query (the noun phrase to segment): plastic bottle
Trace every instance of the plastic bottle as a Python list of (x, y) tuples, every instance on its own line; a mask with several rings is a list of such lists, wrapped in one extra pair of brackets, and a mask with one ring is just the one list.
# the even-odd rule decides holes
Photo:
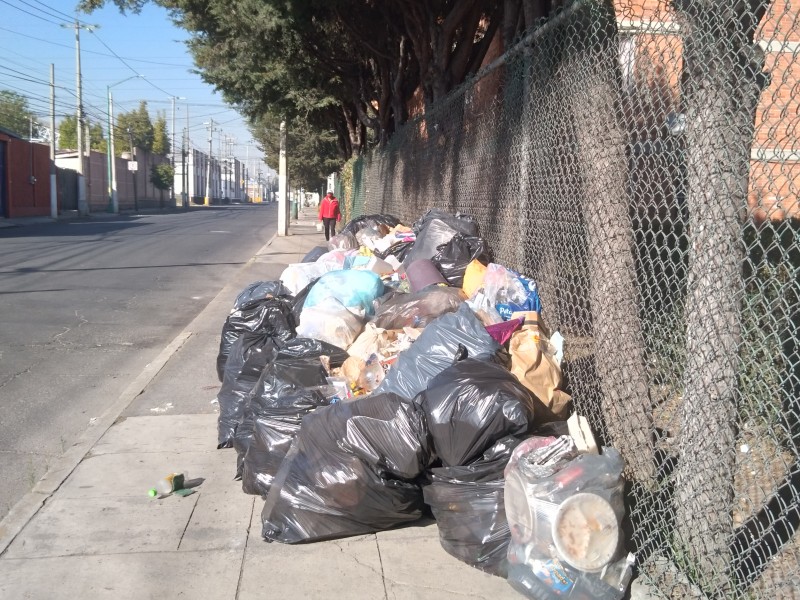
[(365, 368), (364, 368), (359, 377), (358, 385), (370, 394), (382, 381), (384, 379), (385, 373), (378, 357), (376, 354), (372, 354), (366, 362)]
[(163, 478), (156, 483), (155, 487), (150, 489), (148, 493), (149, 496), (154, 497), (161, 495), (166, 495), (174, 492), (178, 490), (183, 489), (188, 478), (186, 472), (179, 473), (172, 473)]

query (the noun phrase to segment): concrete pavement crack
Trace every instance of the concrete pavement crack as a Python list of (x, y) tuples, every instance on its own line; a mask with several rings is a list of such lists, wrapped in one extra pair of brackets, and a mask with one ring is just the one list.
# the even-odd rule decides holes
[(32, 371), (33, 367), (30, 367), (23, 370), (13, 374), (0, 383), (0, 389), (11, 383), (15, 379)]
[(377, 575), (380, 575), (383, 582), (382, 566), (381, 569), (381, 573), (372, 566), (361, 561), (354, 555), (348, 552), (341, 546), (339, 542), (335, 540), (331, 543), (339, 549), (341, 553), (347, 556), (351, 559), (357, 564), (366, 568)]
[(388, 591), (386, 585), (386, 579), (385, 574), (380, 547), (379, 540), (377, 535), (375, 535), (374, 538), (378, 554), (380, 564), (381, 572), (381, 580), (384, 590), (384, 600), (388, 600)]

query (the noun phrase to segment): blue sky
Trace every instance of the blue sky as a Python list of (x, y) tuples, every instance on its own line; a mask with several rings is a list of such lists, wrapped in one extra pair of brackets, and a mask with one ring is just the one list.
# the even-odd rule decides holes
[[(251, 139), (243, 117), (225, 104), (220, 94), (193, 72), (194, 64), (184, 42), (189, 34), (173, 24), (166, 10), (149, 3), (140, 14), (122, 15), (109, 1), (109, 6), (88, 15), (76, 15), (83, 23), (99, 26), (94, 32), (81, 30), (81, 66), (85, 109), (92, 120), (101, 121), (105, 130), (107, 115), (106, 86), (112, 85), (115, 115), (137, 107), (140, 100), (147, 100), (151, 116), (163, 110), (170, 128), (172, 121), (172, 96), (186, 98), (175, 101), (176, 147), (180, 147), (180, 135), (185, 126), (188, 111), (190, 139), (193, 146), (208, 151), (208, 132), (203, 123), (213, 119), (218, 130), (214, 132), (214, 154), (218, 152), (220, 140), (234, 137), (233, 154), (245, 161)], [(0, 89), (9, 89), (28, 96), (31, 108), (47, 122), (49, 111), (49, 72), (51, 62), (55, 65), (57, 119), (75, 112), (75, 29), (62, 27), (61, 23), (75, 22), (75, 0), (0, 0)], [(251, 168), (256, 168), (258, 150), (251, 144), (249, 150)]]

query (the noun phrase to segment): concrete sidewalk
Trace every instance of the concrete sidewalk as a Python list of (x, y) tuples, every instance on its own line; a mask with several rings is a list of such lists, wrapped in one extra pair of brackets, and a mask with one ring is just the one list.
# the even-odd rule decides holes
[[(313, 247), (325, 242), (314, 226), (316, 208), (303, 208), (288, 237), (271, 240), (118, 399), (110, 399), (110, 409), (13, 510), (0, 525), (0, 598), (38, 600), (178, 598), (219, 599), (307, 598), (376, 599), (521, 598), (503, 579), (487, 575), (456, 560), (441, 549), (436, 526), (431, 521), (391, 531), (328, 542), (291, 546), (264, 542), (260, 535), (262, 499), (244, 494), (234, 479), (236, 456), (234, 450), (216, 450), (216, 405), (212, 403), (220, 387), (214, 368), (222, 325), (237, 293), (251, 281), (277, 279), (287, 264), (299, 261)], [(160, 477), (177, 470), (186, 470), (190, 478), (203, 478), (195, 494), (186, 497), (148, 498), (147, 491)]]

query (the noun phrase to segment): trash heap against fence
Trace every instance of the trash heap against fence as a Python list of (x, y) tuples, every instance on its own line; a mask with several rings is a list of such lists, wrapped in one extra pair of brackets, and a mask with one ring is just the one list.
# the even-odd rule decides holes
[(245, 493), (263, 496), (262, 533), (267, 542), (299, 543), (370, 533), (410, 523), (433, 513), (445, 551), (470, 565), (505, 578), (527, 598), (622, 598), (635, 560), (623, 548), (622, 460), (616, 449), (596, 447), (585, 419), (571, 413), (571, 397), (561, 389), (562, 337), (547, 330), (535, 281), (493, 261), (492, 252), (472, 217), (433, 210), (408, 227), (387, 214), (355, 218), (324, 247), (315, 248), (301, 263), (288, 266), (278, 281), (256, 281), (240, 293), (222, 329), (217, 368), (222, 384), (219, 394), (218, 447), (236, 449), (236, 472)]

